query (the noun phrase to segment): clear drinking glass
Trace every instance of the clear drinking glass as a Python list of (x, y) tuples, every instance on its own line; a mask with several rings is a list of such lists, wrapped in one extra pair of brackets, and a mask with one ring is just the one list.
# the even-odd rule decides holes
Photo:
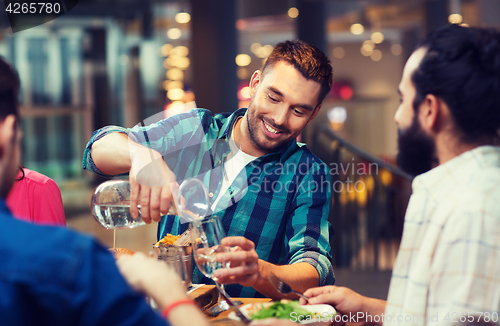
[[(217, 283), (217, 278), (212, 274), (217, 270), (223, 268), (229, 268), (229, 263), (225, 263), (217, 262), (215, 257), (217, 253), (227, 252), (229, 248), (222, 246), (221, 241), (226, 235), (219, 218), (211, 216), (202, 220), (198, 220), (191, 223), (191, 229), (193, 252), (195, 262), (202, 273), (207, 277), (212, 279)], [(219, 301), (218, 305), (209, 309), (210, 313), (217, 315), (221, 312), (229, 309), (227, 302), (219, 296)], [(217, 286), (223, 286), (221, 283)]]

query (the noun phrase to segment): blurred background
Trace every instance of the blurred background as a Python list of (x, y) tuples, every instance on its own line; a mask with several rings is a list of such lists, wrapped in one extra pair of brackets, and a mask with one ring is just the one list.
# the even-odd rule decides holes
[[(260, 69), (275, 45), (281, 41), (298, 38), (318, 46), (330, 57), (334, 70), (334, 84), (319, 114), (302, 135), (302, 140), (331, 167), (345, 167), (332, 171), (334, 194), (330, 219), (336, 234), (331, 240), (334, 266), (339, 284), (348, 279), (352, 271), (359, 271), (354, 287), (368, 274), (363, 294), (383, 297), (387, 294), (377, 288), (371, 293), (368, 284), (386, 285), (401, 235), (404, 214), (410, 192), (411, 179), (394, 166), (398, 132), (392, 119), (399, 103), (397, 90), (404, 63), (423, 34), (448, 24), (500, 27), (500, 0), (165, 0), (80, 0), (77, 6), (65, 15), (39, 26), (13, 34), (4, 9), (0, 3), (0, 54), (15, 66), (21, 78), (22, 88), (23, 165), (53, 178), (61, 189), (68, 227), (95, 235), (107, 246), (112, 245), (113, 232), (102, 229), (90, 216), (90, 197), (96, 185), (106, 180), (81, 169), (83, 150), (93, 131), (110, 123), (130, 127), (157, 113), (174, 114), (176, 105), (194, 101), (198, 107), (207, 108), (213, 113), (233, 111), (248, 104), (248, 81), (255, 70)], [(146, 252), (156, 240), (156, 224), (137, 229), (118, 231), (117, 246)]]

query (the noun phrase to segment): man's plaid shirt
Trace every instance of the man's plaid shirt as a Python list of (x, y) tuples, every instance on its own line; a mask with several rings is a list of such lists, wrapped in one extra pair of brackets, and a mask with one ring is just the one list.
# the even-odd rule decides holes
[[(334, 276), (330, 260), (329, 227), (328, 217), (331, 201), (331, 179), (328, 168), (302, 144), (293, 140), (283, 146), (276, 152), (259, 157), (247, 165), (231, 185), (221, 201), (232, 202), (227, 208), (215, 212), (220, 218), (228, 236), (243, 236), (254, 242), (259, 258), (274, 264), (291, 264), (301, 262), (307, 262), (316, 268), (319, 275), (320, 285), (334, 284)], [(195, 176), (203, 181), (210, 193), (212, 203), (218, 196), (223, 177), (221, 165), (230, 151), (228, 142), (233, 126), (237, 119), (245, 114), (246, 109), (240, 109), (231, 114), (219, 114), (212, 116), (208, 110), (196, 109), (187, 113), (174, 116), (145, 127), (137, 126), (131, 129), (113, 126), (108, 126), (94, 132), (84, 152), (83, 168), (105, 176), (95, 165), (90, 154), (91, 144), (111, 132), (120, 132), (128, 134), (132, 139), (161, 153), (167, 164), (174, 173), (178, 181)], [(158, 228), (158, 238), (162, 238), (166, 233), (179, 234), (187, 228), (187, 224), (180, 224), (177, 216), (168, 215), (163, 217)], [(261, 296), (254, 289), (237, 285), (227, 285), (226, 289), (231, 296), (238, 297)], [(193, 276), (193, 283), (210, 283), (208, 279), (203, 277), (197, 269)]]

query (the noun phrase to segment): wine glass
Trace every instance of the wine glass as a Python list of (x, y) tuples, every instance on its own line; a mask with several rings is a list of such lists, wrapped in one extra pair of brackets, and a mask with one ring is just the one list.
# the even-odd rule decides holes
[(183, 181), (177, 190), (173, 188), (173, 196), (181, 222), (190, 222), (203, 219), (207, 214), (209, 206), (209, 200), (207, 188), (205, 186), (198, 178), (190, 178)]
[[(191, 229), (193, 252), (194, 259), (199, 269), (206, 277), (210, 278), (216, 282), (217, 286), (223, 288), (223, 284), (218, 284), (218, 279), (214, 276), (214, 272), (219, 269), (225, 268), (229, 268), (229, 262), (225, 263), (219, 262), (216, 259), (216, 254), (229, 251), (229, 249), (221, 245), (221, 240), (226, 236), (219, 218), (214, 216), (211, 216), (201, 220), (196, 220), (191, 223)], [(219, 293), (219, 302), (217, 306), (211, 308), (209, 312), (217, 316), (221, 312), (229, 309), (229, 306)]]

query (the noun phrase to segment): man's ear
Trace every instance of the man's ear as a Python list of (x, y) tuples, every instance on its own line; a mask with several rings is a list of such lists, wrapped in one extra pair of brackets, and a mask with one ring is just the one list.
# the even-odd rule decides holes
[(260, 70), (256, 70), (252, 75), (249, 86), (250, 90), (250, 96), (252, 99), (256, 91), (257, 86), (259, 85), (261, 78), (261, 72)]
[(16, 131), (16, 127), (17, 119), (15, 115), (8, 115), (4, 120), (0, 122), (0, 160), (4, 159), (5, 153), (6, 155), (6, 150), (14, 146), (15, 144)]
[(419, 108), (419, 117), (420, 123), (423, 129), (428, 132), (432, 133), (436, 132), (439, 127), (439, 121), (440, 115), (442, 108), (443, 101), (432, 94), (427, 94), (424, 100)]

